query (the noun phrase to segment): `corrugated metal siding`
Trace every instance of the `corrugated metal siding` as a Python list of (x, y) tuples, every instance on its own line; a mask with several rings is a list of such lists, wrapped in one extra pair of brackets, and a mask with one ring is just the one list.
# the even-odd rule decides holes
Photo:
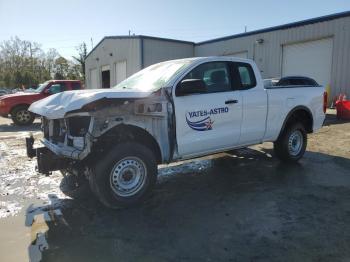
[(193, 44), (191, 44), (169, 41), (150, 39), (145, 38), (143, 41), (144, 58), (143, 59), (144, 63), (144, 67), (160, 62), (168, 60), (183, 58), (192, 57), (194, 56), (194, 49)]
[[(101, 88), (101, 70), (102, 66), (109, 65), (110, 69), (111, 86), (115, 85), (117, 80), (115, 68), (117, 62), (126, 60), (127, 68), (127, 76), (129, 76), (141, 69), (141, 64), (140, 39), (134, 38), (129, 39), (105, 39), (87, 58), (85, 62), (86, 76), (86, 88)], [(91, 69), (95, 69), (96, 68), (98, 72), (98, 78), (99, 86), (95, 87), (91, 86), (90, 73)]]
[[(349, 71), (350, 65), (350, 17), (345, 17), (334, 20), (296, 27), (282, 30), (278, 30), (254, 35), (247, 36), (215, 42), (195, 45), (194, 56), (201, 56), (226, 55), (224, 54), (248, 51), (248, 58), (254, 59), (261, 70), (264, 78), (280, 77), (282, 72), (282, 50), (283, 45), (332, 37), (333, 41), (332, 71), (331, 78), (331, 94), (332, 98), (342, 92), (350, 96), (350, 75)], [(259, 44), (255, 43), (257, 39), (264, 39), (264, 44)]]

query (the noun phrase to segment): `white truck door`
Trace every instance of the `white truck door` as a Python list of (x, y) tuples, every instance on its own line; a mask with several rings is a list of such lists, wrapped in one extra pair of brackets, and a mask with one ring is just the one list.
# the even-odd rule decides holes
[[(177, 85), (175, 90), (174, 99), (176, 122), (176, 135), (179, 155), (183, 157), (188, 157), (213, 152), (227, 148), (231, 148), (239, 142), (242, 116), (242, 101), (240, 91), (234, 91), (233, 86), (236, 81), (232, 81), (232, 77), (230, 72), (232, 68), (232, 63), (223, 61), (216, 62), (209, 62), (199, 65), (186, 75)], [(198, 85), (197, 91), (182, 93), (186, 90), (184, 82), (194, 83)]]
[(267, 93), (263, 86), (261, 79), (256, 79), (253, 67), (248, 63), (234, 63), (235, 69), (239, 76), (241, 84), (240, 90), (242, 96), (243, 108), (243, 112), (241, 130), (241, 134), (239, 142), (240, 145), (248, 145), (262, 142), (265, 132), (266, 127), (267, 107)]

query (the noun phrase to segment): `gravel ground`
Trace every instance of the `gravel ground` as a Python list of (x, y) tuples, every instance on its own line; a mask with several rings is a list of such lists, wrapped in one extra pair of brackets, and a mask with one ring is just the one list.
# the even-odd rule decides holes
[(142, 205), (130, 209), (113, 211), (104, 208), (92, 197), (83, 201), (73, 200), (64, 196), (59, 190), (60, 176), (57, 172), (50, 177), (38, 176), (35, 172), (35, 162), (26, 158), (23, 138), (31, 131), (39, 138), (38, 123), (27, 129), (13, 127), (7, 119), (0, 119), (0, 261), (192, 261), (350, 261), (350, 123), (336, 121), (334, 112), (330, 111), (326, 124), (318, 133), (310, 135), (307, 152), (298, 165), (283, 165), (273, 156), (272, 145), (268, 143), (229, 153), (163, 167), (159, 171), (159, 181), (151, 198)]

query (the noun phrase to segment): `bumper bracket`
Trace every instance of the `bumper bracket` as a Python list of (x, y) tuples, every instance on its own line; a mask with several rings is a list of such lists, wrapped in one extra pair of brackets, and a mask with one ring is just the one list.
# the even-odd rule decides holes
[(37, 159), (37, 164), (36, 168), (37, 172), (42, 173), (40, 174), (50, 175), (52, 171), (60, 170), (65, 169), (68, 167), (71, 162), (69, 159), (59, 156), (55, 154), (47, 148), (45, 147), (35, 148), (33, 147), (34, 143), (34, 139), (33, 136), (31, 136), (27, 138), (26, 139), (27, 156), (30, 158), (36, 157)]

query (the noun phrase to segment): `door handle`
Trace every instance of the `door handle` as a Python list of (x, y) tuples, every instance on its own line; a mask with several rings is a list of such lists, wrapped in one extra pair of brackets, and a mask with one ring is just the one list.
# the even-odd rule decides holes
[(229, 100), (225, 101), (225, 104), (234, 104), (238, 103), (238, 100)]

